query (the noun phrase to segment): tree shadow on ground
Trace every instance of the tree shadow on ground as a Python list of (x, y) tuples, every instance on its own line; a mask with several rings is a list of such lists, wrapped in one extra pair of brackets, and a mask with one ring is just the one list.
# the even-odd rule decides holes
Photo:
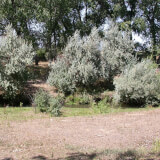
[(32, 160), (92, 160), (97, 156), (96, 153), (86, 154), (80, 152), (74, 153), (68, 154), (70, 155), (64, 158), (50, 159), (49, 159), (46, 157), (40, 155), (35, 157), (32, 157)]
[(138, 152), (134, 150), (128, 150), (128, 151), (121, 153), (120, 153), (116, 156), (116, 160), (135, 160), (141, 158)]
[(65, 159), (61, 158), (55, 159), (56, 160), (92, 160), (97, 156), (96, 153), (87, 154), (76, 152), (78, 153), (73, 153), (66, 157)]
[[(85, 154), (80, 152), (74, 153), (69, 154), (67, 157), (63, 158), (51, 159), (46, 158), (48, 157), (41, 156), (37, 156), (32, 158), (32, 160), (94, 160), (96, 158), (100, 160), (101, 160), (101, 159), (101, 155), (103, 157), (102, 159), (119, 160), (135, 160), (141, 158), (138, 152), (134, 150), (129, 150), (125, 152), (120, 152), (109, 150), (104, 151), (99, 153), (93, 152), (95, 153)], [(110, 156), (112, 155), (113, 155), (111, 159)], [(152, 160), (150, 159), (145, 159), (148, 160)]]
[[(69, 155), (64, 158), (48, 158), (42, 155), (35, 156), (30, 159), (31, 160), (92, 160), (97, 159), (101, 160), (103, 159), (108, 160), (106, 159), (115, 160), (135, 160), (139, 159), (152, 160), (158, 160), (158, 157), (160, 157), (160, 152), (159, 154), (155, 154), (151, 155), (149, 153), (147, 157), (147, 155), (143, 155), (139, 154), (139, 152), (135, 150), (128, 150), (124, 152), (119, 152), (115, 150), (106, 150), (104, 151), (99, 153), (95, 152), (91, 153), (85, 153), (87, 154), (80, 152), (73, 153), (67, 154)], [(15, 160), (12, 158), (5, 158), (1, 160)]]
[(48, 158), (41, 155), (33, 157), (32, 156), (32, 160), (50, 160)]
[(155, 158), (147, 157), (140, 156), (139, 153), (133, 150), (129, 150), (125, 152), (121, 152), (115, 155), (114, 154), (116, 153), (113, 153), (114, 156), (111, 156), (110, 158), (111, 153), (107, 152), (109, 153), (109, 155), (103, 152), (101, 153), (97, 153), (85, 154), (80, 152), (74, 153), (69, 154), (68, 156), (64, 158), (50, 159), (46, 157), (42, 156), (39, 156), (41, 155), (32, 158), (31, 160), (92, 160), (96, 159), (96, 158), (100, 160), (105, 160), (103, 159), (108, 160), (106, 159), (115, 160), (135, 160), (143, 158), (146, 160), (156, 160), (156, 156)]

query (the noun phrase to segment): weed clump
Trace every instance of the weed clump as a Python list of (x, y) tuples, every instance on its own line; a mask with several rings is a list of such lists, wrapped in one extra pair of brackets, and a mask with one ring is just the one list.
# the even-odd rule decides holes
[(62, 111), (60, 111), (63, 105), (63, 101), (64, 101), (63, 97), (59, 96), (55, 97), (51, 97), (47, 92), (42, 89), (38, 90), (40, 91), (37, 91), (34, 97), (34, 103), (38, 108), (40, 112), (44, 112), (49, 113), (54, 116), (60, 116), (61, 112)]

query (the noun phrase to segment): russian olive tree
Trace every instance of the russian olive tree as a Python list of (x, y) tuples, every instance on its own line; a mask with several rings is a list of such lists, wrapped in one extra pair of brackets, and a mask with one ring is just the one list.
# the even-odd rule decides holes
[[(99, 82), (105, 82), (113, 80), (113, 77), (122, 71), (125, 65), (133, 58), (132, 54), (134, 49), (133, 42), (131, 41), (128, 33), (119, 31), (117, 26), (114, 24), (112, 24), (111, 28), (104, 32), (101, 37), (97, 28), (93, 28), (89, 36), (81, 37), (79, 31), (76, 31), (74, 35), (69, 40), (66, 46), (63, 51), (63, 55), (57, 59), (51, 67), (51, 71), (48, 78), (48, 83), (56, 87), (61, 91), (65, 93), (72, 93), (79, 89), (93, 92), (101, 87), (98, 86)], [(109, 88), (108, 84), (105, 89)]]
[(25, 84), (27, 80), (29, 75), (27, 73), (27, 65), (30, 65), (35, 54), (33, 50), (32, 45), (27, 43), (25, 40), (20, 37), (17, 36), (15, 32), (12, 28), (10, 24), (9, 26), (6, 27), (6, 31), (5, 35), (1, 38), (0, 51), (0, 86), (3, 91), (5, 96), (9, 97), (13, 97), (21, 93)]
[(133, 65), (128, 65), (120, 76), (115, 78), (114, 80), (115, 88), (115, 93), (114, 98), (116, 102), (121, 102), (129, 104), (135, 104), (144, 105), (148, 104), (155, 105), (159, 105), (160, 103), (160, 74), (156, 67), (156, 65), (150, 60), (143, 60), (143, 61)]

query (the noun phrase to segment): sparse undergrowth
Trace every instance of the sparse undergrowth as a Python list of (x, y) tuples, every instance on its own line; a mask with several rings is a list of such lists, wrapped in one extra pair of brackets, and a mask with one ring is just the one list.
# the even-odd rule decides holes
[(3, 122), (10, 121), (26, 121), (34, 119), (45, 118), (50, 116), (45, 114), (39, 113), (36, 114), (36, 112), (35, 108), (29, 107), (5, 107), (5, 108), (3, 107), (1, 108), (0, 109), (0, 119), (1, 123), (3, 120)]
[(96, 154), (95, 152), (95, 159), (101, 160), (105, 159), (116, 160), (158, 160), (158, 159), (160, 155), (160, 149), (159, 152), (150, 151), (145, 149), (146, 148), (141, 148), (143, 149), (136, 149), (120, 150), (114, 150), (108, 149)]
[[(0, 121), (25, 121), (35, 119), (49, 118), (51, 114), (41, 113), (36, 109), (36, 107), (1, 107), (0, 110)], [(73, 106), (69, 107), (63, 107), (61, 111), (61, 117), (65, 117), (82, 116), (90, 116), (103, 114), (97, 109), (93, 109), (92, 107), (84, 108), (78, 108), (78, 106), (73, 107)], [(143, 108), (111, 108), (110, 106), (106, 112), (107, 113), (103, 113), (104, 115), (107, 114), (112, 114), (132, 112), (146, 111), (151, 110), (155, 110), (160, 108), (149, 108), (151, 107)]]
[(53, 97), (48, 93), (44, 90), (41, 89), (35, 93), (34, 100), (34, 105), (36, 105), (36, 106), (39, 110), (41, 112), (49, 113), (53, 116), (60, 116), (61, 114), (61, 108), (63, 107), (64, 99), (64, 98), (60, 96), (54, 97)]

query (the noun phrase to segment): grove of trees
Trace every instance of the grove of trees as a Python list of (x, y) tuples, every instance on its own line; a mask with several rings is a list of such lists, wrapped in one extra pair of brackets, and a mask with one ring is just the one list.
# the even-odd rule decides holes
[[(144, 105), (148, 104), (155, 105), (160, 105), (160, 80), (159, 69), (155, 62), (160, 54), (160, 0), (76, 0), (74, 1), (68, 0), (1, 0), (0, 5), (0, 91), (2, 91), (5, 99), (13, 99), (24, 92), (25, 85), (31, 76), (28, 69), (33, 63), (33, 59), (37, 60), (38, 56), (43, 55), (51, 62), (54, 58), (54, 62), (50, 67), (50, 71), (48, 76), (47, 83), (57, 88), (59, 93), (63, 93), (66, 97), (71, 94), (79, 93), (86, 93), (91, 95), (101, 93), (107, 90), (114, 90), (115, 93), (113, 97), (114, 101), (118, 103), (125, 103), (130, 104), (132, 103)], [(36, 102), (44, 111), (43, 106), (47, 105), (47, 110), (59, 115), (59, 111), (55, 110), (55, 106), (62, 107), (61, 98), (54, 98), (40, 92), (37, 93)], [(144, 43), (139, 43), (134, 41), (134, 34), (142, 35)]]
[(111, 18), (118, 23), (121, 30), (128, 30), (132, 32), (130, 38), (132, 39), (133, 32), (139, 34), (143, 35), (147, 40), (146, 45), (137, 44), (138, 48), (143, 51), (148, 49), (145, 47), (150, 47), (149, 51), (145, 54), (151, 54), (155, 57), (159, 54), (160, 30), (160, 26), (159, 22), (160, 18), (160, 1), (158, 0), (102, 0), (77, 0), (73, 1), (69, 0), (37, 0), (39, 1), (31, 0), (1, 0), (0, 7), (0, 34), (3, 35), (5, 28), (8, 24), (12, 24), (13, 27), (16, 31), (18, 36), (22, 35), (21, 36), (27, 40), (32, 42), (33, 45), (36, 50), (40, 47), (43, 47), (49, 55), (49, 57), (55, 57), (59, 50), (63, 48), (67, 41), (68, 37), (73, 35), (76, 30), (80, 31), (81, 36), (88, 35), (93, 27), (99, 27), (107, 23), (107, 20)]

